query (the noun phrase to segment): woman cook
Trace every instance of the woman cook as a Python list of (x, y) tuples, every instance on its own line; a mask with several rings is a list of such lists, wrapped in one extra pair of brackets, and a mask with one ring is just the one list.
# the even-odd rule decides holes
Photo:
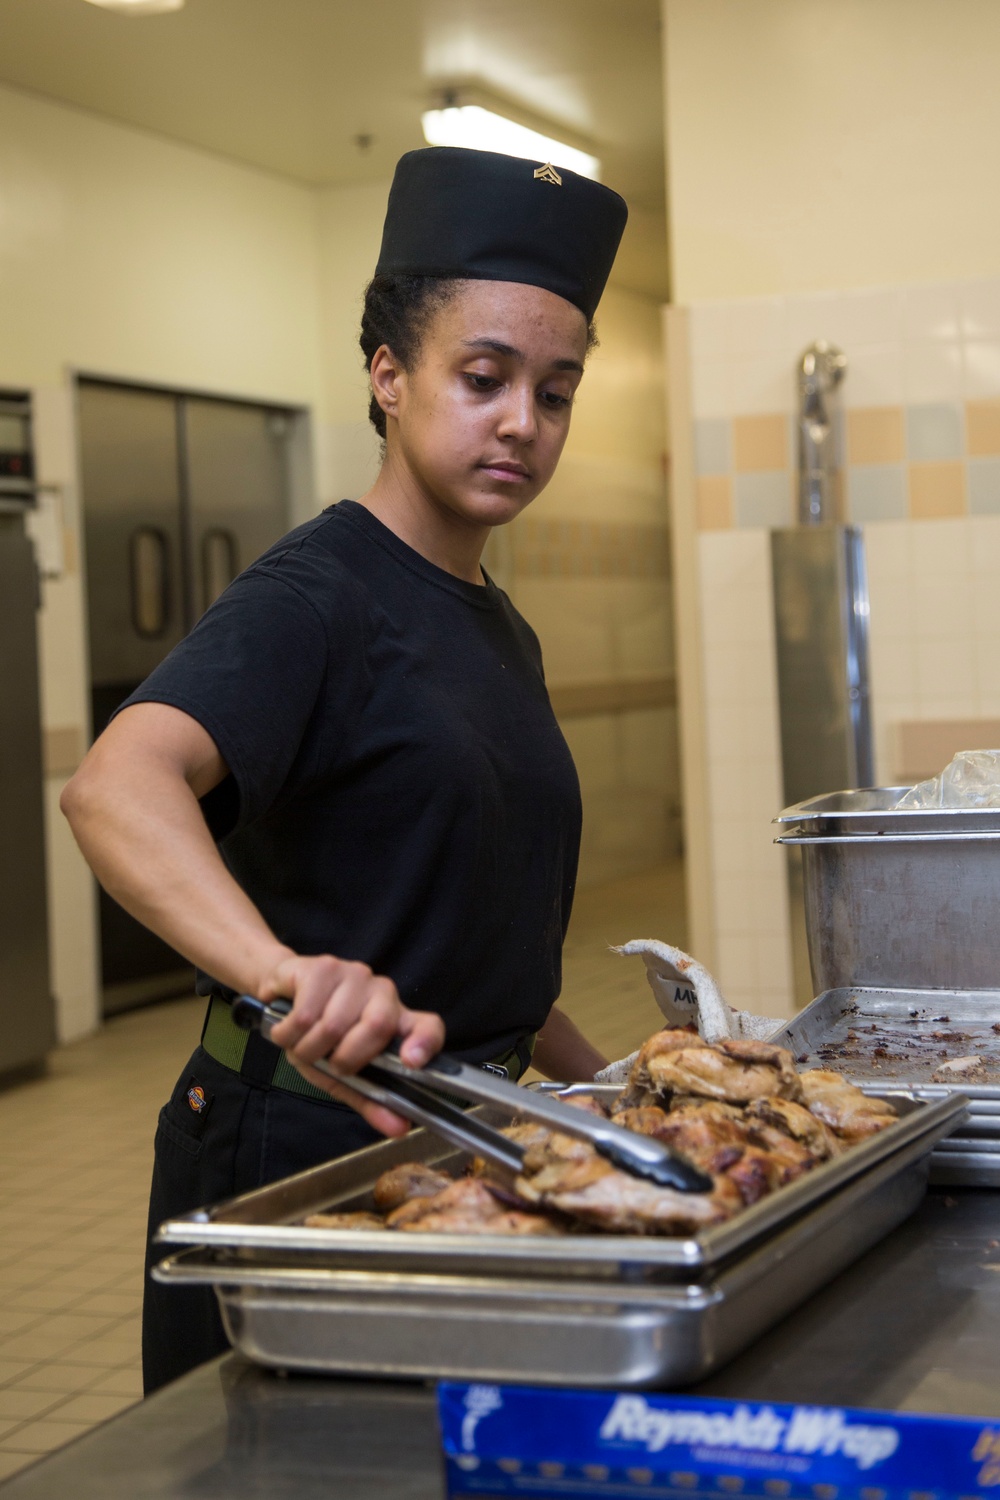
[[(547, 698), (537, 637), (479, 565), (491, 529), (514, 520), (551, 480), (569, 430), (572, 404), (593, 338), (592, 319), (625, 226), (627, 207), (614, 191), (568, 172), (492, 153), (440, 148), (411, 152), (397, 165), (378, 265), (365, 297), (361, 340), (371, 379), (371, 419), (386, 444), (379, 478), (359, 502), (343, 501), (287, 536), (242, 574), (118, 713), (65, 791), (62, 805), (92, 869), (114, 898), (200, 968), (199, 990), (210, 997), (204, 1033), (159, 1118), (149, 1226), (403, 1131), (404, 1122), (313, 1070), (317, 1058), (354, 1072), (399, 1036), (404, 1060), (417, 1067), (444, 1045), (467, 1061), (500, 1065), (518, 1078), (531, 1060), (550, 1077), (588, 1080), (605, 1061), (555, 1005), (577, 864), (581, 809), (575, 769)], [(142, 1331), (147, 1392), (227, 1347), (212, 1290), (161, 1287), (147, 1280)], [(234, 1025), (228, 1003), (240, 991), (295, 1002), (270, 1043)]]

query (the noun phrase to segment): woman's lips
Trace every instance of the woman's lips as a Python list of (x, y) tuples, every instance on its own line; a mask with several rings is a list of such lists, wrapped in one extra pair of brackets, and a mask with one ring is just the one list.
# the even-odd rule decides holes
[(531, 478), (530, 473), (524, 465), (500, 461), (495, 463), (486, 462), (480, 465), (481, 469), (491, 477), (500, 481), (513, 483), (524, 482)]

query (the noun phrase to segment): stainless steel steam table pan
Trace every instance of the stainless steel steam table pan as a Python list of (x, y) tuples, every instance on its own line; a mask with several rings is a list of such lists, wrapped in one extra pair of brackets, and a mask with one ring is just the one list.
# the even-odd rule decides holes
[[(889, 1092), (901, 1116), (892, 1126), (715, 1227), (683, 1238), (588, 1234), (554, 1237), (424, 1234), (306, 1228), (301, 1221), (311, 1212), (371, 1208), (371, 1189), (382, 1172), (395, 1164), (417, 1160), (460, 1172), (469, 1159), (423, 1129), (377, 1144), (208, 1209), (164, 1223), (159, 1230), (160, 1243), (197, 1245), (237, 1252), (246, 1263), (254, 1260), (273, 1265), (276, 1258), (342, 1269), (517, 1276), (542, 1276), (641, 1280), (672, 1279), (718, 1265), (914, 1141), (949, 1135), (964, 1114), (964, 1103), (950, 1096), (932, 1103)], [(510, 1118), (492, 1106), (482, 1106), (475, 1112), (490, 1123), (503, 1124)], [(572, 1089), (615, 1097), (618, 1087)]]
[[(834, 1067), (868, 1092), (899, 1088), (927, 1101), (938, 1101), (958, 1092), (968, 1100), (968, 1115), (955, 1134), (936, 1146), (930, 1170), (932, 1183), (1000, 1187), (1000, 1034), (993, 1027), (1000, 1024), (1000, 991), (845, 987), (824, 992), (770, 1039), (794, 1052), (801, 1067)], [(946, 1084), (932, 1081), (932, 1075), (941, 1062), (971, 1055), (981, 1056), (985, 1064), (983, 1081)]]
[(995, 989), (1000, 983), (1000, 949), (995, 916), (1000, 898), (1000, 809), (897, 809), (894, 804), (905, 788), (877, 788), (820, 797), (786, 810), (774, 821), (785, 826), (775, 842), (796, 849), (800, 855), (807, 941), (814, 986), (817, 993), (844, 987)]
[[(710, 1274), (667, 1282), (566, 1278), (558, 1261), (531, 1276), (489, 1273), (499, 1254), (494, 1248), (479, 1272), (462, 1275), (449, 1268), (448, 1259), (413, 1254), (408, 1269), (389, 1270), (376, 1258), (364, 1269), (348, 1269), (271, 1250), (271, 1265), (246, 1258), (239, 1248), (202, 1246), (181, 1251), (160, 1264), (153, 1275), (169, 1284), (215, 1284), (228, 1336), (253, 1361), (277, 1368), (397, 1377), (428, 1377), (602, 1386), (678, 1385), (693, 1382), (723, 1364), (905, 1219), (918, 1205), (926, 1188), (930, 1147), (961, 1111), (955, 1100), (912, 1108), (903, 1126), (920, 1119), (924, 1129), (915, 1135), (904, 1129), (895, 1149)], [(643, 1239), (637, 1247), (649, 1256), (657, 1242)]]
[(804, 834), (831, 838), (900, 836), (918, 840), (934, 834), (1000, 834), (1000, 808), (899, 808), (897, 804), (910, 786), (867, 788), (837, 792), (816, 797), (787, 808), (774, 821), (779, 824), (798, 826)]

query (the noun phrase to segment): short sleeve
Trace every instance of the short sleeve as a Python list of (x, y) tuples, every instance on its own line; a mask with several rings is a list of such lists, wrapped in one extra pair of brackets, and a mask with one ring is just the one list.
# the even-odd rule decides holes
[(270, 808), (295, 771), (303, 775), (303, 757), (314, 760), (322, 751), (316, 712), (328, 669), (328, 640), (321, 615), (302, 589), (262, 569), (243, 574), (208, 611), (186, 637), (121, 706), (154, 701), (176, 707), (196, 719), (211, 736), (232, 774), (239, 795), (238, 825), (245, 825)]

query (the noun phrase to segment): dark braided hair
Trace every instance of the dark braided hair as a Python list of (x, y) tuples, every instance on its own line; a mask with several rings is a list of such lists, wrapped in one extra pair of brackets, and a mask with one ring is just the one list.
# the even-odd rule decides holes
[[(415, 275), (404, 276), (376, 275), (366, 287), (360, 337), (360, 343), (369, 373), (375, 353), (383, 344), (390, 348), (405, 370), (411, 370), (418, 356), (424, 333), (433, 313), (447, 302), (454, 293), (457, 279)], [(380, 438), (386, 438), (386, 415), (372, 393), (369, 404), (369, 418)]]
[[(376, 275), (366, 287), (360, 337), (360, 345), (365, 357), (365, 367), (369, 372), (376, 351), (384, 345), (390, 348), (404, 370), (412, 370), (417, 359), (425, 332), (434, 313), (449, 301), (464, 278), (411, 275)], [(386, 415), (372, 393), (369, 404), (369, 419), (381, 439), (386, 438)], [(591, 321), (587, 331), (587, 354), (598, 344), (595, 325)]]

